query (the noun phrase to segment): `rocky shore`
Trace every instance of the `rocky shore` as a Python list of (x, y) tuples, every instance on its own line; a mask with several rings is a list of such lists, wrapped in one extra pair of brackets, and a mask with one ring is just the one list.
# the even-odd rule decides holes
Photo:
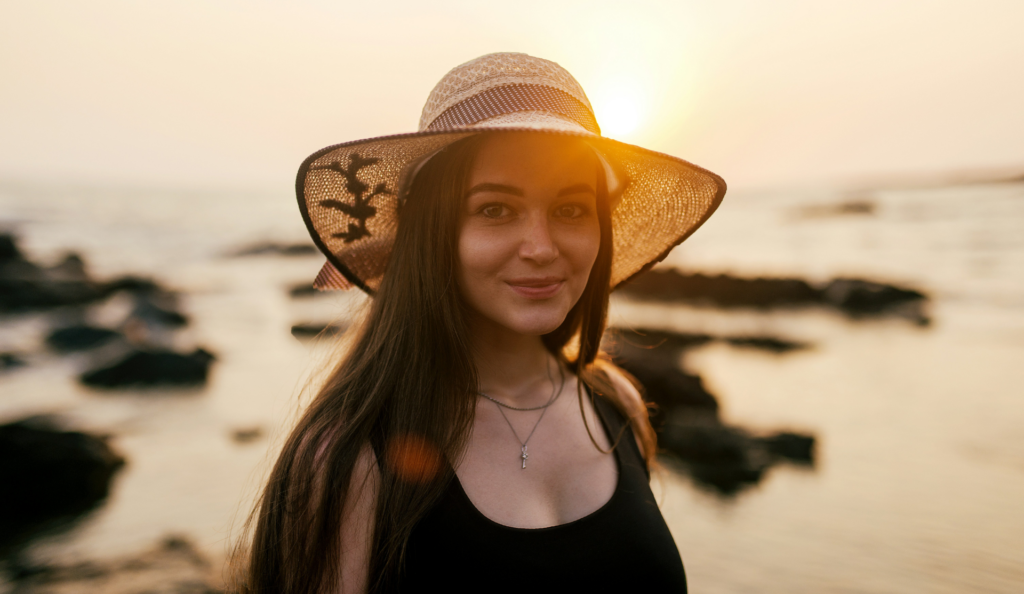
[[(83, 385), (109, 393), (158, 387), (193, 388), (205, 386), (214, 355), (200, 346), (182, 353), (174, 348), (176, 331), (187, 326), (190, 318), (179, 310), (179, 295), (150, 279), (129, 276), (106, 280), (90, 277), (84, 258), (72, 252), (51, 267), (34, 262), (21, 252), (13, 235), (0, 233), (0, 321), (33, 315), (47, 328), (37, 342), (44, 349), (0, 352), (0, 373), (9, 373), (57, 358), (72, 356), (86, 368), (77, 377)], [(207, 575), (195, 577), (209, 569), (189, 542), (171, 538), (152, 551), (117, 562), (37, 566), (24, 561), (24, 552), (34, 539), (65, 533), (106, 502), (119, 470), (129, 461), (111, 446), (109, 436), (92, 434), (66, 426), (59, 417), (31, 416), (0, 425), (0, 585), (5, 577), (15, 592), (215, 592)], [(90, 323), (94, 310), (116, 297), (129, 304), (119, 322), (107, 326)]]
[(901, 317), (923, 326), (931, 322), (924, 309), (928, 296), (915, 289), (861, 279), (839, 278), (818, 286), (802, 279), (784, 278), (744, 278), (725, 275), (714, 276), (697, 273), (683, 273), (672, 269), (648, 271), (627, 283), (617, 292), (638, 300), (683, 303), (729, 309), (738, 308), (750, 308), (766, 310), (785, 308), (820, 307), (834, 310), (854, 319), (881, 317)]
[(87, 274), (85, 262), (79, 254), (69, 253), (61, 261), (51, 266), (42, 266), (27, 259), (18, 247), (14, 236), (10, 234), (0, 234), (0, 314), (7, 313), (44, 310), (62, 306), (91, 304), (106, 298), (119, 291), (145, 293), (158, 291), (159, 287), (149, 279), (127, 276), (105, 281), (94, 280)]
[(638, 329), (611, 329), (608, 347), (616, 364), (634, 376), (643, 387), (645, 399), (653, 405), (651, 421), (658, 433), (659, 447), (668, 457), (668, 465), (686, 473), (700, 486), (724, 496), (731, 496), (759, 482), (772, 466), (784, 462), (813, 468), (815, 439), (814, 435), (784, 431), (760, 434), (726, 423), (720, 418), (718, 398), (707, 390), (700, 376), (688, 373), (680, 366), (686, 350), (715, 341), (722, 341), (734, 346), (763, 349), (776, 353), (793, 352), (810, 346), (773, 337), (714, 337), (703, 334), (687, 334)]
[[(128, 276), (105, 281), (92, 278), (87, 272), (84, 259), (77, 254), (70, 253), (59, 263), (49, 267), (33, 262), (22, 253), (13, 235), (0, 233), (0, 315), (13, 315), (31, 312), (53, 312), (51, 329), (45, 339), (45, 344), (58, 355), (94, 351), (92, 368), (83, 372), (79, 379), (85, 386), (106, 389), (170, 386), (193, 387), (205, 385), (210, 366), (216, 357), (206, 349), (198, 347), (191, 352), (176, 352), (172, 347), (174, 332), (188, 324), (188, 317), (178, 309), (179, 296), (150, 279)], [(130, 311), (115, 327), (99, 327), (87, 322), (90, 308), (119, 293), (127, 293), (132, 303)], [(0, 370), (27, 365), (25, 353), (0, 353)]]

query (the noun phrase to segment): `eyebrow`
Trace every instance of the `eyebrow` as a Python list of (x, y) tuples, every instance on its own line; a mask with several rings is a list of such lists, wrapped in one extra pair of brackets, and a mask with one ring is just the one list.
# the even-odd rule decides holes
[[(469, 189), (466, 195), (468, 197), (476, 193), (485, 192), (493, 192), (509, 194), (515, 196), (522, 197), (525, 193), (519, 188), (503, 184), (487, 183), (480, 183)], [(563, 188), (558, 192), (557, 197), (561, 197), (578, 193), (590, 193), (596, 195), (596, 192), (589, 184), (581, 183)]]

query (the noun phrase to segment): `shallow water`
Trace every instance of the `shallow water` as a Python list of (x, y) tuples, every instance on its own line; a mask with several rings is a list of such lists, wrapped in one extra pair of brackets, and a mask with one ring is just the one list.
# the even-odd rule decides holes
[[(838, 276), (858, 276), (913, 286), (931, 294), (930, 328), (897, 319), (854, 322), (824, 310), (729, 311), (614, 300), (614, 324), (727, 334), (766, 334), (810, 342), (810, 349), (778, 356), (714, 343), (686, 354), (685, 364), (721, 399), (725, 420), (757, 430), (796, 429), (819, 436), (816, 467), (776, 466), (761, 484), (727, 500), (701, 490), (679, 474), (664, 470), (656, 487), (695, 592), (1017, 592), (1024, 586), (1024, 402), (1024, 185), (995, 184), (846, 193), (824, 190), (732, 193), (709, 223), (670, 257), (669, 264), (707, 273), (797, 276), (820, 282)], [(353, 293), (293, 301), (285, 289), (314, 277), (322, 260), (317, 257), (223, 257), (230, 250), (261, 240), (305, 241), (306, 234), (288, 194), (94, 189), (7, 184), (0, 186), (0, 224), (20, 233), (22, 249), (35, 261), (53, 261), (66, 249), (81, 252), (96, 278), (128, 273), (150, 275), (180, 292), (191, 324), (174, 339), (181, 348), (203, 346), (218, 354), (209, 385), (200, 391), (108, 394), (84, 389), (73, 378), (88, 363), (85, 356), (59, 358), (44, 351), (40, 339), (51, 318), (43, 315), (0, 318), (0, 349), (28, 352), (30, 366), (0, 375), (0, 422), (42, 412), (59, 412), (71, 425), (114, 435), (113, 445), (129, 459), (106, 504), (64, 535), (40, 540), (32, 552), (40, 558), (105, 558), (147, 548), (166, 533), (186, 534), (217, 558), (246, 511), (309, 373), (329, 351), (291, 337), (292, 323), (344, 317), (362, 301)], [(835, 214), (827, 206), (852, 199), (874, 203), (872, 214)], [(115, 300), (92, 311), (97, 322), (113, 323), (125, 308)], [(265, 437), (245, 445), (233, 442), (232, 431), (261, 426)]]

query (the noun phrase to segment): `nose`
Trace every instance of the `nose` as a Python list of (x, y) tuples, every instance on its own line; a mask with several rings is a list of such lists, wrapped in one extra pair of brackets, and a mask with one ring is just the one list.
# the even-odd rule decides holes
[(552, 262), (558, 257), (559, 253), (551, 233), (549, 222), (547, 216), (530, 216), (519, 249), (520, 258), (533, 261), (542, 266)]

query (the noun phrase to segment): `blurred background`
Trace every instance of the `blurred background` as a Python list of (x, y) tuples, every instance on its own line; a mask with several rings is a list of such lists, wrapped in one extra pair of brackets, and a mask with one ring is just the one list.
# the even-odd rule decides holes
[(1024, 197), (1024, 4), (1013, 1), (570, 2), (422, 2), (38, 0), (0, 3), (0, 508), (0, 592), (217, 592), (226, 553), (302, 400), (309, 376), (331, 356), (331, 334), (358, 313), (364, 299), (353, 292), (314, 295), (308, 286), (321, 265), (294, 204), (294, 173), (306, 155), (336, 142), (415, 130), (425, 97), (448, 69), (485, 53), (514, 50), (553, 60), (572, 72), (587, 91), (605, 135), (686, 159), (722, 175), (731, 187), (718, 213), (654, 272), (613, 297), (612, 319), (624, 365), (653, 386), (666, 455), (654, 486), (696, 592), (1020, 592), (1024, 584)]

